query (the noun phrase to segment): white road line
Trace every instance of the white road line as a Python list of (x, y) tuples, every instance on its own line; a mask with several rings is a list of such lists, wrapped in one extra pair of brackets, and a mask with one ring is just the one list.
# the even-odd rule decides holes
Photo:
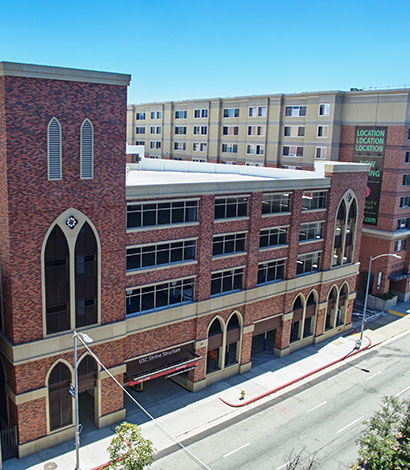
[(280, 470), (284, 468), (291, 463), (290, 462), (289, 460), (288, 462), (287, 462), (281, 466), (276, 469), (276, 470)]
[(242, 449), (250, 445), (250, 442), (247, 443), (240, 447), (224, 455), (223, 454), (223, 458), (225, 458)]
[(338, 429), (337, 434), (342, 432), (348, 428), (352, 426), (363, 419), (364, 417), (362, 416), (358, 418), (349, 424), (345, 426), (339, 430)]
[(410, 386), (407, 387), (395, 395), (397, 397), (398, 397), (410, 389)]
[(366, 380), (369, 380), (373, 378), (382, 373), (382, 371), (378, 371), (378, 372), (367, 378)]
[(327, 402), (326, 400), (321, 403), (312, 408), (305, 412), (308, 413), (309, 413), (313, 411), (326, 404)]

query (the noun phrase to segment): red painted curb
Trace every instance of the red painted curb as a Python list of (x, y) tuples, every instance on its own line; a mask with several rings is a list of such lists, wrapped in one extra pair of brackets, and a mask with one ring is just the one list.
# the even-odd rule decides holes
[(345, 356), (329, 363), (302, 376), (284, 384), (246, 401), (238, 404), (233, 404), (228, 402), (219, 396), (219, 398), (222, 402), (231, 407), (239, 408), (245, 406), (265, 397), (271, 394), (281, 390), (308, 377), (329, 367), (337, 363), (342, 361), (347, 358), (357, 354), (371, 347), (372, 343), (370, 339), (366, 335), (366, 339), (370, 342), (368, 345), (358, 350), (353, 351)]

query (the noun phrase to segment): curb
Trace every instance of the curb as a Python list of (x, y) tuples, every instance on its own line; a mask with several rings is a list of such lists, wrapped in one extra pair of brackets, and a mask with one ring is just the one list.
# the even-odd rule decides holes
[(371, 339), (366, 336), (366, 338), (369, 342), (368, 345), (358, 350), (355, 350), (342, 357), (309, 372), (299, 377), (266, 392), (241, 403), (237, 404), (231, 403), (227, 401), (220, 397), (219, 398), (222, 402), (228, 406), (235, 408), (243, 407), (255, 402), (287, 387), (296, 383), (317, 373), (331, 366), (370, 348), (372, 345)]

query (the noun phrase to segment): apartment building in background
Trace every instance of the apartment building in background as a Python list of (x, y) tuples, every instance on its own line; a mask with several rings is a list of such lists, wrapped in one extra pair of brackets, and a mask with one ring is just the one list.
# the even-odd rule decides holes
[(410, 293), (410, 284), (408, 238), (410, 234), (410, 90), (398, 89), (337, 91), (238, 97), (129, 105), (127, 117), (127, 143), (145, 145), (145, 157), (231, 164), (313, 170), (315, 161), (345, 161), (366, 162), (370, 164), (364, 220), (359, 287), (362, 293), (365, 287), (369, 258), (386, 253), (401, 255), (401, 260), (383, 256), (374, 262), (370, 292), (383, 294), (391, 290), (398, 292), (400, 300), (408, 300)]
[[(350, 329), (355, 294), (368, 165), (345, 162), (318, 162), (313, 172), (143, 158), (138, 164), (126, 162), (126, 96), (130, 75), (0, 62), (0, 265), (1, 269), (0, 376), (0, 412), (2, 437), (11, 431), (18, 444), (13, 448), (2, 438), (4, 457), (23, 456), (74, 438), (74, 405), (69, 386), (74, 383), (73, 330), (87, 333), (93, 340), (91, 348), (117, 380), (129, 388), (147, 386), (147, 393), (155, 393), (156, 384), (168, 378), (193, 391), (251, 369), (253, 357), (263, 350), (282, 356)], [(80, 423), (100, 428), (125, 419), (124, 393), (85, 349), (80, 347), (78, 374)]]

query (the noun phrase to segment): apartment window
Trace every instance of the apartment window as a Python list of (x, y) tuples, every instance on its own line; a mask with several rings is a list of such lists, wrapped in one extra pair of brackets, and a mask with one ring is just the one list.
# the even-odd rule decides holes
[(168, 264), (195, 260), (196, 244), (196, 240), (187, 240), (182, 241), (156, 244), (127, 248), (126, 253), (126, 267), (127, 271)]
[(192, 302), (193, 298), (194, 284), (194, 277), (188, 279), (178, 280), (162, 283), (155, 284), (150, 286), (126, 290), (126, 315), (137, 314), (144, 312), (171, 307), (181, 304)]
[(193, 143), (193, 151), (196, 152), (206, 152), (207, 148), (207, 143)]
[(268, 214), (286, 212), (290, 212), (290, 193), (279, 193), (275, 194), (263, 194), (262, 199), (262, 214)]
[(328, 116), (330, 112), (330, 104), (320, 104), (319, 107), (319, 116)]
[(308, 241), (306, 240), (312, 241), (320, 239), (323, 239), (324, 222), (313, 222), (311, 223), (304, 223), (300, 225), (299, 237), (299, 241)]
[(302, 170), (302, 167), (301, 166), (289, 165), (282, 165), (282, 168), (286, 169), (297, 170)]
[(327, 149), (326, 147), (316, 147), (315, 156), (316, 159), (326, 159)]
[(150, 149), (161, 149), (161, 142), (159, 141), (150, 141)]
[(233, 234), (219, 235), (213, 237), (213, 249), (212, 256), (218, 256), (228, 254), (241, 252), (245, 252), (246, 233), (237, 233)]
[(405, 161), (406, 163), (410, 163), (410, 151), (406, 151), (405, 157)]
[(288, 241), (288, 227), (273, 227), (275, 228), (263, 229), (260, 232), (260, 248), (264, 248), (269, 247), (281, 245), (286, 245)]
[(302, 196), (302, 211), (306, 211), (318, 209), (326, 209), (326, 191), (313, 191), (311, 192), (304, 192)]
[(187, 150), (186, 149), (186, 143), (184, 142), (174, 142), (174, 150), (183, 151)]
[(211, 296), (241, 290), (243, 285), (243, 268), (236, 268), (238, 269), (227, 270), (220, 272), (212, 273), (211, 278)]
[(239, 108), (225, 108), (223, 114), (224, 118), (235, 118), (239, 117)]
[(317, 137), (323, 138), (328, 137), (328, 126), (318, 126), (317, 129)]
[(197, 221), (198, 204), (198, 200), (184, 200), (186, 201), (158, 202), (151, 202), (135, 204), (129, 204), (127, 207), (127, 228), (136, 228), (150, 226), (156, 226), (166, 224), (177, 224)]
[(397, 230), (406, 229), (410, 228), (410, 218), (399, 218), (397, 222)]
[(400, 208), (410, 208), (410, 196), (404, 196), (400, 198)]
[(200, 133), (200, 126), (194, 126), (193, 129), (193, 134), (195, 135), (199, 135)]
[(223, 160), (222, 159), (221, 164), (234, 165), (235, 165), (238, 163), (234, 161), (227, 161)]
[(267, 107), (265, 106), (252, 106), (250, 107), (249, 108), (249, 117), (266, 117), (267, 109)]
[(298, 255), (297, 260), (297, 271), (296, 276), (301, 275), (309, 273), (316, 272), (320, 270), (320, 258), (321, 252), (314, 252), (316, 253), (311, 253), (300, 255)]
[(403, 183), (401, 183), (405, 186), (409, 186), (410, 184), (410, 174), (407, 174), (403, 175)]
[(234, 196), (235, 197), (217, 198), (215, 199), (214, 218), (217, 219), (229, 218), (244, 217), (248, 216), (248, 197)]
[(145, 127), (136, 127), (136, 134), (145, 134)]
[(227, 153), (237, 153), (238, 147), (238, 145), (236, 144), (222, 144), (222, 152)]
[(408, 140), (410, 140), (410, 129), (409, 127), (408, 134)]
[(245, 152), (249, 155), (264, 155), (264, 145), (256, 144), (247, 144), (247, 152)]
[(208, 116), (208, 109), (206, 108), (202, 108), (204, 109), (195, 109), (194, 112), (194, 118), (207, 118)]
[(201, 135), (207, 135), (207, 126), (201, 126)]
[(187, 111), (185, 110), (176, 110), (175, 113), (175, 119), (186, 119), (187, 117)]
[(303, 126), (285, 126), (284, 129), (284, 136), (287, 137), (304, 137), (305, 133), (305, 127)]
[(199, 162), (203, 163), (206, 162), (206, 159), (198, 158), (192, 158), (192, 162)]
[(261, 285), (276, 281), (284, 280), (285, 273), (286, 259), (278, 260), (267, 262), (258, 264), (257, 285)]
[(157, 155), (149, 155), (149, 157), (147, 158), (154, 159), (161, 159), (161, 157)]
[(264, 136), (265, 134), (265, 126), (248, 126), (248, 136)]
[(283, 146), (283, 156), (298, 157), (303, 157), (303, 147), (299, 146)]
[(182, 157), (174, 157), (173, 159), (177, 161), (183, 161), (186, 159)]
[(136, 113), (136, 120), (145, 120), (145, 112), (138, 112), (140, 113)]
[(407, 246), (407, 239), (403, 239), (395, 241), (394, 248), (394, 252), (397, 252), (406, 250)]
[(287, 106), (285, 110), (285, 114), (287, 117), (291, 117), (306, 116), (306, 106)]
[(145, 141), (135, 141), (135, 145), (143, 146), (145, 145)]
[(239, 131), (239, 127), (237, 126), (223, 126), (223, 135), (238, 135)]
[(151, 111), (151, 119), (161, 119), (162, 117), (162, 111)]
[(162, 132), (162, 127), (160, 126), (151, 126), (150, 129), (150, 134), (161, 134)]
[(175, 129), (175, 134), (178, 135), (185, 135), (187, 132), (187, 128), (184, 126), (176, 126)]

